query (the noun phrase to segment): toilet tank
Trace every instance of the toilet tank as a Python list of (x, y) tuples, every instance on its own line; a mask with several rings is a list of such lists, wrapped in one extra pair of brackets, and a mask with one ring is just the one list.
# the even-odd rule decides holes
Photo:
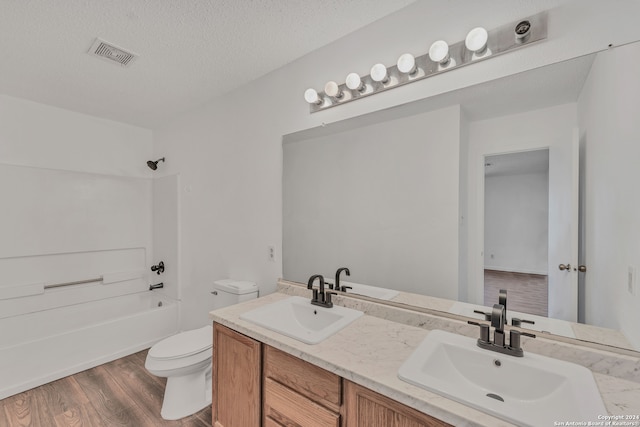
[(258, 288), (257, 284), (253, 282), (228, 279), (214, 281), (212, 295), (214, 297), (213, 304), (213, 310), (217, 309), (253, 299), (257, 298), (258, 294)]

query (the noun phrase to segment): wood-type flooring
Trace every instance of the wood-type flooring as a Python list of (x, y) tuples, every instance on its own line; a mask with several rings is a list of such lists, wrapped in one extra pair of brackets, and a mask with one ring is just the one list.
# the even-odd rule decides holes
[(115, 426), (144, 427), (177, 426), (211, 427), (211, 408), (209, 407), (189, 417), (175, 421), (166, 421), (161, 418), (160, 413), (166, 378), (157, 377), (147, 372), (144, 366), (147, 350), (139, 352), (7, 398), (0, 401), (0, 427), (106, 427)]
[(546, 275), (541, 275), (499, 271), (493, 270), (485, 270), (484, 275), (485, 284), (484, 301), (484, 305), (491, 307), (498, 302), (499, 289), (507, 289), (507, 309), (546, 317), (548, 316), (548, 280)]

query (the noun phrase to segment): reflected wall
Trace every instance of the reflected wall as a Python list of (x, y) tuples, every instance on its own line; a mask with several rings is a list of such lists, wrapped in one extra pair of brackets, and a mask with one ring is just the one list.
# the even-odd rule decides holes
[(432, 112), (419, 114), (328, 136), (284, 144), (283, 205), (283, 250), (284, 278), (305, 283), (311, 274), (333, 275), (338, 267), (348, 266), (354, 282), (453, 299), (458, 298), (458, 209), (460, 110), (458, 105)]

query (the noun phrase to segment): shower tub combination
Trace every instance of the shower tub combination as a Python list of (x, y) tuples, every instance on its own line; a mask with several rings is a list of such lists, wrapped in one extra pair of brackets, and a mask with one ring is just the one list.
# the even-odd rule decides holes
[[(0, 188), (6, 220), (0, 221), (0, 323), (0, 399), (150, 347), (158, 341), (178, 332), (179, 303), (170, 297), (178, 298), (177, 268), (169, 268), (161, 279), (148, 270), (152, 260), (152, 246), (173, 253), (178, 246), (178, 180), (176, 175), (156, 179), (4, 164), (0, 163)], [(166, 283), (162, 291), (149, 291), (149, 286), (160, 281)], [(179, 266), (176, 257), (163, 257), (167, 266)], [(162, 159), (150, 163), (155, 167)]]
[(0, 399), (147, 348), (162, 339), (178, 332), (178, 305), (176, 301), (155, 292), (147, 291), (9, 317), (0, 319)]

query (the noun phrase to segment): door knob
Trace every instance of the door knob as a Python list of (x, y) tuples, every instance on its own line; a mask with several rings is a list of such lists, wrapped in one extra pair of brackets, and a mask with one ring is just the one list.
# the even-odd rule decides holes
[(566, 264), (560, 264), (558, 268), (562, 271), (570, 271), (571, 267), (571, 265), (570, 264), (564, 265)]
[(578, 268), (579, 273), (580, 272), (584, 272), (583, 273), (587, 271), (587, 267), (584, 265), (580, 265)]

